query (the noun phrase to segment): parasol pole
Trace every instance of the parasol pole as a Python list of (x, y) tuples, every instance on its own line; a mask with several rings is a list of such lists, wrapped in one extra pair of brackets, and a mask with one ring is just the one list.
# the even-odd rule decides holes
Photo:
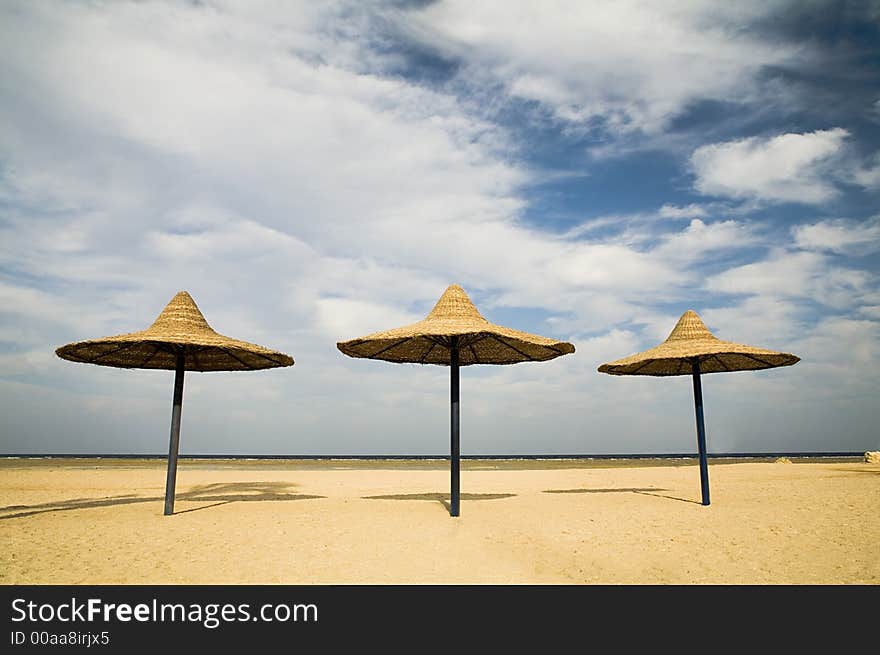
[(177, 348), (171, 427), (165, 499), (164, 515), (172, 515), (174, 506), (178, 452), (184, 381), (185, 359), (183, 346)]
[(452, 336), (450, 350), (451, 359), (450, 363), (451, 416), (451, 491), (450, 514), (454, 517), (459, 516), (460, 510), (460, 424), (459, 419), (460, 415), (459, 402), (459, 336)]
[(704, 422), (703, 403), (701, 385), (701, 371), (698, 357), (691, 360), (692, 365), (693, 383), (697, 432), (701, 484), (702, 504), (707, 507), (710, 503), (706, 442)]

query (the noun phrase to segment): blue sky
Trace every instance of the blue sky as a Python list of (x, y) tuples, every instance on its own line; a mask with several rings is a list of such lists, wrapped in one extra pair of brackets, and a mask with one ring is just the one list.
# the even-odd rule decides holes
[(877, 450), (880, 353), (880, 3), (800, 2), (427, 2), (265, 2), (3, 2), (0, 9), (0, 452), (165, 452), (173, 374), (71, 364), (53, 355), (63, 343), (144, 329), (178, 290), (189, 290), (216, 331), (292, 354), (295, 367), (264, 372), (191, 374), (187, 377), (181, 449), (184, 453), (323, 454), (434, 454), (448, 451), (448, 370), (348, 359), (334, 343), (422, 319), (449, 283), (460, 283), (492, 322), (572, 341), (578, 352), (547, 363), (462, 370), (462, 453), (684, 453), (695, 449), (690, 378), (619, 378), (598, 374), (597, 366), (663, 341), (683, 311), (694, 308), (719, 338), (798, 354), (799, 365), (769, 371), (706, 376), (704, 384), (709, 452)]

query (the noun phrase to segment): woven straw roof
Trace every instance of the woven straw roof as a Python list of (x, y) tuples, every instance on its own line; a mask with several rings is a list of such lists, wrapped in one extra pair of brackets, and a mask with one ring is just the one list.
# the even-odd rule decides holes
[(529, 361), (546, 361), (565, 354), (573, 353), (575, 349), (572, 344), (523, 332), (492, 324), (483, 317), (460, 286), (450, 285), (425, 319), (410, 325), (376, 333), (336, 344), (340, 351), (352, 357), (379, 359), (392, 362), (451, 365), (451, 337), (459, 337), (459, 362), (461, 366), (476, 364), (511, 364)]
[(791, 365), (801, 360), (795, 355), (719, 340), (712, 334), (694, 311), (688, 310), (681, 317), (669, 336), (662, 344), (640, 353), (601, 365), (598, 371), (615, 375), (639, 375), (662, 376), (688, 375), (692, 373), (691, 362), (695, 359), (699, 360), (701, 373), (708, 373), (763, 369)]
[(190, 295), (181, 290), (167, 305), (152, 325), (143, 331), (68, 344), (57, 349), (56, 354), (66, 360), (123, 368), (175, 369), (177, 354), (181, 348), (185, 355), (185, 371), (202, 371), (254, 370), (294, 365), (293, 359), (287, 355), (261, 346), (230, 338), (217, 333), (210, 327)]

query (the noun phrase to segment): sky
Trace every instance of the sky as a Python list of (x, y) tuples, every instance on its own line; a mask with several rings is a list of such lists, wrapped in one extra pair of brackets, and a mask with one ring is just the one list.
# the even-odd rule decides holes
[(707, 375), (702, 379), (709, 453), (880, 450), (880, 2), (532, 1), (519, 0), (351, 1), (54, 2), (2, 0), (0, 12), (0, 453), (167, 453), (174, 372), (118, 369), (63, 361), (53, 351), (64, 343), (145, 329), (179, 290), (187, 290), (217, 332), (289, 353), (295, 366), (258, 372), (192, 373), (185, 378), (181, 454), (444, 454), (449, 448), (449, 368), (347, 358), (335, 343), (422, 319), (450, 283), (461, 284), (485, 317), (495, 323), (574, 343), (577, 352), (545, 363), (465, 367), (461, 374), (462, 454), (603, 454), (696, 452), (691, 378), (616, 377), (597, 373), (598, 365), (653, 346), (665, 339), (684, 310), (695, 309), (718, 338), (797, 354), (799, 364), (771, 370)]

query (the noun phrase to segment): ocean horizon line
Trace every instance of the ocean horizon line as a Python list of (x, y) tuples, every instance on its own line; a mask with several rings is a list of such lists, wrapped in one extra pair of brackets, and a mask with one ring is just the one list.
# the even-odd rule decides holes
[[(407, 454), (286, 454), (282, 455), (270, 454), (180, 454), (178, 459), (239, 460), (449, 460), (449, 455), (429, 454), (425, 455)], [(697, 453), (615, 453), (613, 454), (462, 454), (460, 459), (479, 460), (503, 460), (628, 459), (690, 459), (699, 457)], [(1, 459), (167, 459), (168, 454), (144, 453), (1, 453)], [(708, 453), (708, 457), (713, 459), (736, 458), (762, 458), (785, 457), (814, 458), (841, 457), (862, 457), (866, 451), (775, 451), (771, 452), (742, 452)]]

